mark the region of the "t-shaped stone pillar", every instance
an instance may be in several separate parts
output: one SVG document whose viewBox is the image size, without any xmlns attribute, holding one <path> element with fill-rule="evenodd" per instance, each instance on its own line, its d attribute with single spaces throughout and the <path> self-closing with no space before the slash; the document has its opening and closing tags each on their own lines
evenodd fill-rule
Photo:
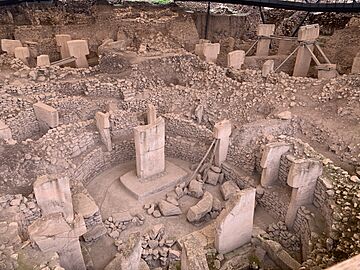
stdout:
<svg viewBox="0 0 360 270">
<path fill-rule="evenodd" d="M 322 165 L 320 161 L 313 159 L 300 159 L 294 161 L 290 167 L 287 182 L 288 185 L 293 188 L 292 191 L 291 198 L 288 210 L 286 214 L 285 221 L 286 225 L 290 228 L 292 227 L 296 218 L 297 211 L 300 207 L 304 205 L 311 204 L 313 200 L 317 178 L 322 174 Z"/>
<path fill-rule="evenodd" d="M 274 34 L 275 26 L 274 24 L 259 24 L 258 26 L 257 33 L 258 37 L 259 35 L 259 40 L 257 44 L 256 56 L 268 56 L 269 54 L 269 50 L 271 41 L 270 36 Z"/>
<path fill-rule="evenodd" d="M 136 153 L 136 164 L 137 174 L 138 178 L 144 179 L 158 174 L 164 172 L 165 168 L 165 120 L 161 117 L 156 118 L 156 113 L 154 105 L 149 105 L 148 114 L 147 112 L 148 117 L 147 121 L 149 125 L 139 126 L 134 128 L 135 145 Z"/>
<path fill-rule="evenodd" d="M 67 42 L 71 40 L 71 36 L 66 34 L 57 34 L 59 35 L 55 35 L 56 43 L 62 59 L 70 57 L 70 55 L 68 46 Z"/>
<path fill-rule="evenodd" d="M 14 56 L 15 52 L 15 49 L 18 47 L 22 47 L 22 44 L 20 40 L 19 40 L 1 39 L 1 50 L 12 56 Z"/>
<path fill-rule="evenodd" d="M 215 150 L 215 159 L 214 161 L 216 166 L 220 167 L 222 164 L 226 159 L 230 140 L 231 130 L 231 122 L 228 120 L 224 120 L 215 124 L 214 129 L 214 137 L 219 140 L 218 141 Z"/>
<path fill-rule="evenodd" d="M 243 64 L 244 64 L 245 56 L 245 51 L 241 50 L 231 51 L 227 56 L 227 67 L 240 70 Z"/>
<path fill-rule="evenodd" d="M 86 40 L 72 40 L 67 42 L 69 50 L 70 56 L 72 56 L 76 58 L 75 63 L 77 68 L 85 68 L 89 67 L 88 62 L 86 56 L 87 55 L 91 52 L 89 52 L 88 44 Z"/>
<path fill-rule="evenodd" d="M 37 67 L 41 67 L 50 66 L 50 62 L 49 55 L 39 55 L 41 56 L 37 56 Z"/>
<path fill-rule="evenodd" d="M 263 168 L 261 178 L 261 186 L 266 187 L 273 185 L 278 178 L 280 163 L 281 156 L 290 150 L 291 145 L 285 142 L 274 142 L 266 145 L 260 162 L 261 167 Z"/>
<path fill-rule="evenodd" d="M 320 30 L 318 23 L 317 24 L 309 25 L 300 27 L 298 34 L 298 40 L 300 43 L 300 47 L 298 50 L 294 68 L 293 76 L 302 77 L 306 77 L 309 69 L 312 57 L 310 51 L 309 53 L 308 47 L 312 52 L 314 48 L 314 43 L 319 36 Z M 304 45 L 306 44 L 308 48 Z"/>
<path fill-rule="evenodd" d="M 24 63 L 27 65 L 28 65 L 28 59 L 30 56 L 30 52 L 28 47 L 17 47 L 16 49 L 15 47 L 14 54 L 15 52 L 15 57 L 19 59 Z"/>
</svg>

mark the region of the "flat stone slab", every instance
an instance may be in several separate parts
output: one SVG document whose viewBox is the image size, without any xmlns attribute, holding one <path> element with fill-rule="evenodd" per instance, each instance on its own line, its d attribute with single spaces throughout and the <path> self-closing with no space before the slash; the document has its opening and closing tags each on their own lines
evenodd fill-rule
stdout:
<svg viewBox="0 0 360 270">
<path fill-rule="evenodd" d="M 183 169 L 176 165 L 166 160 L 165 172 L 158 177 L 150 179 L 145 181 L 137 177 L 136 171 L 135 169 L 127 173 L 120 177 L 120 181 L 130 193 L 134 196 L 139 200 L 143 199 L 147 197 L 163 191 L 172 189 L 178 184 L 186 180 L 187 172 Z"/>
</svg>

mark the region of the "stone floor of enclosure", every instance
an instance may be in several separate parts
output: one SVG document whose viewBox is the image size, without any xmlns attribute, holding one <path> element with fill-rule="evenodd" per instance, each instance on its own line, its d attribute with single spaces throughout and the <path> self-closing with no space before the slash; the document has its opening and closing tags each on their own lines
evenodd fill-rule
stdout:
<svg viewBox="0 0 360 270">
<path fill-rule="evenodd" d="M 248 16 L 235 16 L 230 20 L 215 8 L 207 40 L 203 39 L 204 14 L 193 6 L 181 3 L 180 7 L 161 7 L 134 5 L 118 7 L 98 5 L 84 13 L 75 13 L 60 7 L 37 5 L 4 8 L 0 16 L 0 269 L 183 269 L 339 269 L 329 267 L 358 255 L 360 251 L 360 190 L 360 106 L 360 19 L 354 15 L 310 16 L 296 38 L 282 44 L 274 36 L 290 35 L 289 27 L 302 16 L 297 11 L 286 20 L 274 11 L 267 14 L 272 23 L 262 24 L 257 10 L 231 6 L 226 9 L 248 12 Z M 319 45 L 330 61 L 319 72 L 305 45 L 303 39 L 311 46 Z M 300 49 L 279 69 L 275 70 L 298 44 Z M 322 52 L 314 48 L 315 57 L 324 63 Z M 355 260 L 355 269 L 360 266 Z"/>
</svg>

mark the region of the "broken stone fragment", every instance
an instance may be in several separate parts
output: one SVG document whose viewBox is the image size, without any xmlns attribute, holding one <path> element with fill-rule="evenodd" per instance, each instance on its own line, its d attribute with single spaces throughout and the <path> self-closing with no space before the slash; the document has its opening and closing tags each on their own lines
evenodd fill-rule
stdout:
<svg viewBox="0 0 360 270">
<path fill-rule="evenodd" d="M 171 216 L 178 215 L 182 214 L 182 212 L 180 208 L 164 200 L 162 200 L 161 202 L 160 200 L 159 206 L 158 204 L 161 214 L 164 216 Z"/>
<path fill-rule="evenodd" d="M 112 219 L 114 223 L 118 222 L 122 222 L 131 221 L 133 217 L 132 216 L 129 211 L 123 211 L 125 212 L 121 212 L 113 214 L 112 215 Z"/>
<path fill-rule="evenodd" d="M 207 192 L 205 192 L 203 197 L 197 204 L 189 208 L 187 215 L 187 218 L 189 222 L 194 222 L 198 221 L 208 213 L 211 211 L 213 204 L 213 197 L 211 193 Z"/>
<path fill-rule="evenodd" d="M 120 253 L 118 253 L 115 257 L 105 268 L 105 270 L 138 270 L 139 268 L 141 257 L 142 250 L 141 243 L 141 235 L 139 231 L 130 235 L 128 239 L 124 244 Z"/>
<path fill-rule="evenodd" d="M 276 115 L 277 118 L 283 120 L 290 120 L 292 117 L 292 115 L 290 111 L 283 111 Z"/>
<path fill-rule="evenodd" d="M 219 178 L 220 174 L 216 172 L 215 172 L 211 169 L 207 171 L 206 183 L 216 186 L 214 185 L 217 185 Z"/>
<path fill-rule="evenodd" d="M 204 193 L 203 188 L 203 183 L 200 182 L 194 179 L 190 182 L 188 187 L 189 193 L 189 195 L 194 197 L 196 198 L 200 198 L 202 197 Z"/>
<path fill-rule="evenodd" d="M 223 196 L 224 200 L 228 200 L 231 196 L 239 191 L 241 191 L 240 190 L 236 183 L 232 181 L 226 181 L 220 188 L 220 190 Z"/>
</svg>

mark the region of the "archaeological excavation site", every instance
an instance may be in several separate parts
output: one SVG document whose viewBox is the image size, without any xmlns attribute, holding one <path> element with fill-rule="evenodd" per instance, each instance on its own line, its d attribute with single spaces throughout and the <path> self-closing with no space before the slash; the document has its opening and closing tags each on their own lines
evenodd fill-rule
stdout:
<svg viewBox="0 0 360 270">
<path fill-rule="evenodd" d="M 102 1 L 88 0 L 18 1 L 0 0 L 0 270 L 245 270 L 249 269 L 276 270 L 360 270 L 360 2 L 345 0 L 231 0 L 214 2 L 188 1 Z"/>
</svg>

